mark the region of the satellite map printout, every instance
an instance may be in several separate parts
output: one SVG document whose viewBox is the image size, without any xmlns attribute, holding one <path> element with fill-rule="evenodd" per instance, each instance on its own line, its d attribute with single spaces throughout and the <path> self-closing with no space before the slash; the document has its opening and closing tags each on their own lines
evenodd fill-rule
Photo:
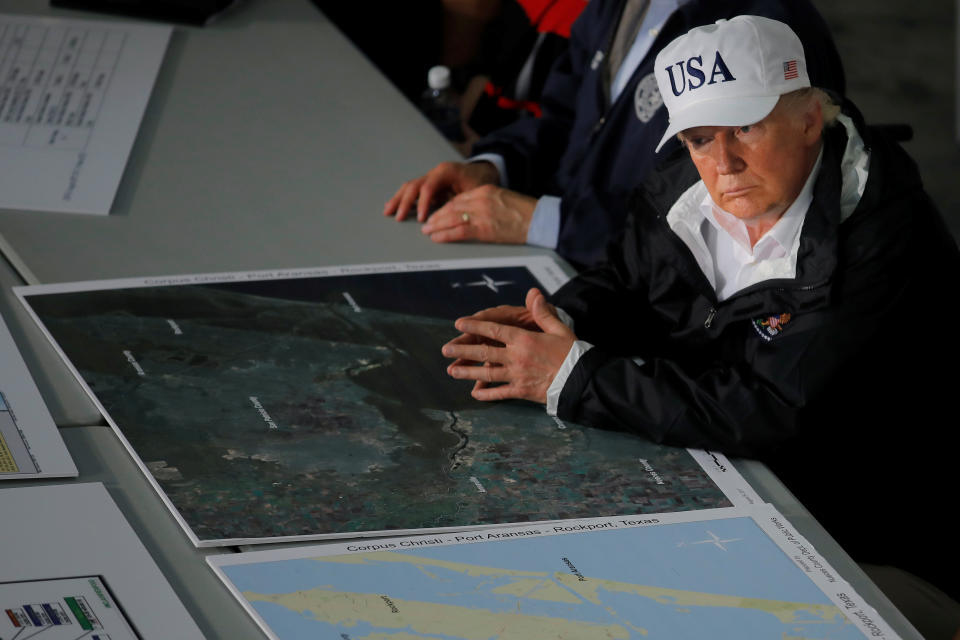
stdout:
<svg viewBox="0 0 960 640">
<path fill-rule="evenodd" d="M 554 291 L 566 277 L 547 257 L 477 261 L 341 267 L 270 273 L 260 272 L 47 285 L 17 289 L 194 543 L 201 546 L 412 532 L 616 514 L 715 508 L 759 501 L 723 456 L 658 446 L 633 436 L 565 424 L 546 415 L 542 407 L 522 402 L 480 403 L 469 396 L 470 383 L 448 378 L 440 346 L 457 334 L 451 320 L 497 304 L 520 304 L 531 285 Z"/>
<path fill-rule="evenodd" d="M 269 636 L 277 640 L 336 638 L 343 640 L 489 640 L 631 639 L 644 640 L 733 639 L 836 640 L 898 637 L 772 506 L 763 508 L 632 516 L 568 521 L 515 528 L 409 538 L 394 538 L 207 557 L 211 566 Z"/>
</svg>

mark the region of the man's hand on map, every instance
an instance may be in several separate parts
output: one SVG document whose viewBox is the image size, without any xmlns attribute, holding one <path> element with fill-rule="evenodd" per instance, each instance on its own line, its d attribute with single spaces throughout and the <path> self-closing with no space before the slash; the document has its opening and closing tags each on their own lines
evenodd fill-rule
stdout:
<svg viewBox="0 0 960 640">
<path fill-rule="evenodd" d="M 524 306 L 501 305 L 480 311 L 472 315 L 470 319 L 493 322 L 537 332 L 542 330 L 536 322 L 531 311 Z M 450 342 L 459 344 L 461 339 L 465 341 L 476 340 L 477 336 L 465 335 Z M 555 308 L 548 303 L 547 306 L 551 313 L 556 313 Z"/>
<path fill-rule="evenodd" d="M 423 176 L 404 183 L 392 197 L 385 204 L 383 214 L 387 216 L 395 215 L 398 221 L 402 221 L 415 209 L 417 220 L 423 223 L 427 218 L 431 207 L 454 196 L 487 184 L 494 185 L 499 183 L 499 173 L 492 163 L 480 161 L 468 163 L 445 162 L 438 165 Z"/>
<path fill-rule="evenodd" d="M 537 199 L 511 190 L 492 185 L 485 185 L 457 195 L 436 211 L 421 229 L 424 234 L 428 234 L 433 242 L 446 242 L 473 241 L 518 244 L 525 243 L 532 216 L 537 204 Z"/>
<path fill-rule="evenodd" d="M 572 330 L 559 319 L 554 308 L 538 289 L 531 289 L 527 294 L 525 307 L 496 307 L 456 321 L 456 328 L 464 334 L 444 345 L 442 354 L 455 359 L 446 371 L 454 378 L 476 380 L 471 396 L 484 401 L 516 398 L 545 403 L 547 390 L 555 377 L 576 338 Z"/>
</svg>

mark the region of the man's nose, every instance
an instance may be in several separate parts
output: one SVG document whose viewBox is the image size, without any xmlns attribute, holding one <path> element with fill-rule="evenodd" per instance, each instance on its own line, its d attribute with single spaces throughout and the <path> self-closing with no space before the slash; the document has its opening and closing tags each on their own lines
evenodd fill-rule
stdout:
<svg viewBox="0 0 960 640">
<path fill-rule="evenodd" d="M 723 174 L 730 174 L 739 172 L 744 168 L 745 164 L 738 152 L 738 144 L 735 138 L 730 134 L 725 132 L 716 136 L 713 148 L 718 173 Z"/>
</svg>

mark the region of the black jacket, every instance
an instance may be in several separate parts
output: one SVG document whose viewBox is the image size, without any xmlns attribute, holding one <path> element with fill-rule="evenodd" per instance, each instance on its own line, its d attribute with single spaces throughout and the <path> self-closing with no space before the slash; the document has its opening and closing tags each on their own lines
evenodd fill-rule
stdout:
<svg viewBox="0 0 960 640">
<path fill-rule="evenodd" d="M 573 26 L 567 52 L 556 62 L 548 76 L 541 101 L 542 117 L 521 120 L 482 139 L 473 149 L 473 153 L 497 153 L 504 156 L 510 189 L 536 196 L 561 195 L 561 223 L 557 252 L 577 265 L 594 265 L 603 261 L 607 244 L 623 231 L 626 215 L 626 199 L 653 167 L 658 156 L 653 151 L 667 127 L 667 113 L 661 102 L 653 70 L 656 55 L 665 45 L 692 28 L 742 14 L 755 14 L 779 20 L 793 27 L 804 46 L 806 62 L 813 85 L 844 94 L 843 67 L 825 22 L 808 0 L 690 0 L 667 20 L 649 51 L 615 102 L 610 103 L 605 58 L 622 12 L 624 0 L 592 0 Z"/>
<path fill-rule="evenodd" d="M 960 357 L 960 335 L 953 326 L 960 310 L 960 252 L 922 186 L 914 162 L 894 143 L 866 130 L 862 135 L 871 152 L 868 183 L 851 217 L 840 223 L 841 160 L 847 137 L 842 125 L 827 129 L 821 170 L 814 187 L 814 198 L 802 228 L 796 278 L 760 282 L 720 302 L 685 244 L 665 222 L 669 207 L 700 177 L 682 149 L 652 178 L 637 198 L 623 242 L 611 249 L 608 265 L 579 275 L 554 295 L 552 301 L 573 316 L 577 337 L 597 345 L 579 360 L 562 391 L 557 412 L 560 418 L 595 426 L 629 430 L 666 444 L 710 449 L 763 459 L 843 545 L 858 551 L 861 560 L 890 561 L 891 549 L 856 534 L 857 517 L 901 507 L 914 510 L 927 503 L 932 509 L 956 481 L 949 472 L 953 426 L 933 427 L 944 406 L 952 411 L 957 377 L 948 373 Z M 931 566 L 918 566 L 914 554 L 898 563 L 930 577 Z M 775 336 L 759 323 L 790 314 Z M 638 367 L 629 356 L 643 357 L 646 363 Z"/>
</svg>

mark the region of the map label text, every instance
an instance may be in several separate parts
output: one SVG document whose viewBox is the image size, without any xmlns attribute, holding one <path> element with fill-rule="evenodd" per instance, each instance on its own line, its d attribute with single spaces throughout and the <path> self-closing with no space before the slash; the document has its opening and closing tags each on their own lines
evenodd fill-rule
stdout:
<svg viewBox="0 0 960 640">
<path fill-rule="evenodd" d="M 343 292 L 343 296 L 351 307 L 356 313 L 361 313 L 362 311 L 361 307 L 357 304 L 353 297 L 347 292 Z"/>
<path fill-rule="evenodd" d="M 602 523 L 592 524 L 579 524 L 571 526 L 554 526 L 553 528 L 554 532 L 563 532 L 586 531 L 601 529 L 615 528 L 617 526 L 612 522 L 607 521 Z"/>
<path fill-rule="evenodd" d="M 399 613 L 399 610 L 393 602 L 389 597 L 385 595 L 380 595 L 381 598 L 388 607 L 392 613 Z"/>
<path fill-rule="evenodd" d="M 132 352 L 128 350 L 125 350 L 122 352 L 125 357 L 127 361 L 135 370 L 139 377 L 146 376 L 145 372 L 133 356 Z"/>
<path fill-rule="evenodd" d="M 663 480 L 659 474 L 654 470 L 652 466 L 647 459 L 640 458 L 639 461 L 643 467 L 645 471 L 649 473 L 651 477 L 657 485 L 663 485 L 665 484 Z"/>
<path fill-rule="evenodd" d="M 580 572 L 572 563 L 568 558 L 564 557 L 563 556 L 562 560 L 565 565 L 570 569 L 571 573 L 577 577 L 578 581 L 586 581 L 586 579 Z"/>
<path fill-rule="evenodd" d="M 277 424 L 272 419 L 263 407 L 256 396 L 250 396 L 249 399 L 254 408 L 256 409 L 270 429 L 275 430 L 279 428 Z"/>
</svg>

